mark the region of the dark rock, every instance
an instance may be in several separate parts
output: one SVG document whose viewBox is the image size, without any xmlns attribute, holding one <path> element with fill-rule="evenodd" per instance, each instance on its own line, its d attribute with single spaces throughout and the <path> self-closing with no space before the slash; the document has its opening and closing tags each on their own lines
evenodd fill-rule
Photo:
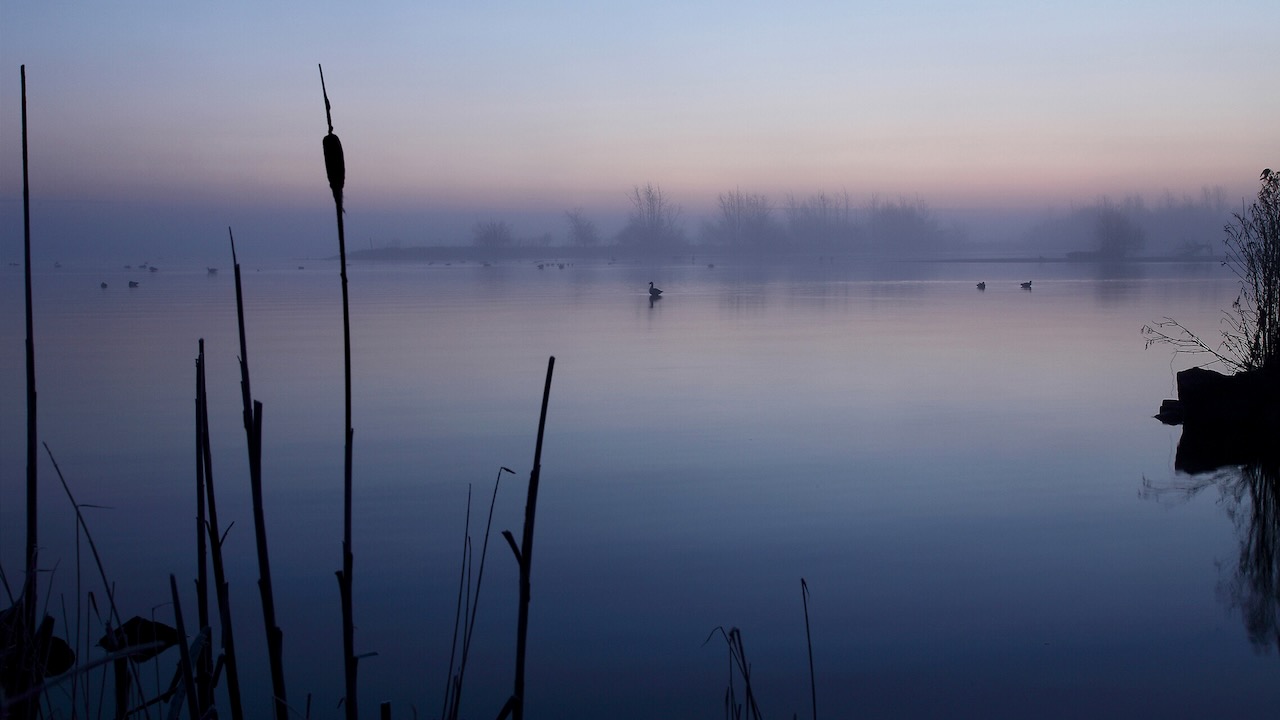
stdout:
<svg viewBox="0 0 1280 720">
<path fill-rule="evenodd" d="M 1280 438 L 1280 383 L 1276 372 L 1250 371 L 1227 375 L 1201 368 L 1195 368 L 1177 373 L 1178 403 L 1181 407 L 1183 430 L 1175 460 L 1175 468 L 1181 472 L 1194 473 L 1211 471 L 1224 466 L 1251 464 L 1275 455 Z M 1165 423 L 1165 410 L 1171 401 L 1165 401 L 1158 416 Z"/>
<path fill-rule="evenodd" d="M 1167 425 L 1178 425 L 1182 424 L 1185 416 L 1183 406 L 1180 400 L 1173 399 L 1167 399 L 1162 402 L 1160 410 L 1154 417 Z"/>
</svg>

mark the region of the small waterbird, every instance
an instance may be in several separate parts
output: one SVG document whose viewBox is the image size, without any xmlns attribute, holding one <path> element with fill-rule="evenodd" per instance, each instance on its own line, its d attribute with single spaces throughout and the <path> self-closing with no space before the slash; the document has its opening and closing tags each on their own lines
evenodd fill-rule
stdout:
<svg viewBox="0 0 1280 720">
<path fill-rule="evenodd" d="M 980 290 L 984 290 L 986 289 L 986 285 L 985 280 L 981 282 L 977 283 L 976 287 Z"/>
<path fill-rule="evenodd" d="M 1032 287 L 1032 282 L 1031 280 L 1021 283 L 1021 288 L 1026 289 L 1030 290 Z"/>
<path fill-rule="evenodd" d="M 649 294 L 651 298 L 656 299 L 661 295 L 663 291 L 655 287 L 652 281 L 649 284 Z"/>
</svg>

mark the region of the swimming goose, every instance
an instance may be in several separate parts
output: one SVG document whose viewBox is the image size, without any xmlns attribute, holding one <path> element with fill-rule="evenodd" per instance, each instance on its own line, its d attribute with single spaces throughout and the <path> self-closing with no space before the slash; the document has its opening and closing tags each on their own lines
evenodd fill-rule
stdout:
<svg viewBox="0 0 1280 720">
<path fill-rule="evenodd" d="M 651 298 L 657 298 L 661 295 L 663 291 L 655 287 L 652 281 L 649 284 L 649 294 Z"/>
<path fill-rule="evenodd" d="M 1032 281 L 1029 280 L 1020 284 L 1022 288 L 1030 290 L 1032 286 Z"/>
<path fill-rule="evenodd" d="M 986 284 L 984 280 L 983 282 L 981 282 L 977 283 L 976 287 L 980 290 L 985 290 L 986 288 Z"/>
</svg>

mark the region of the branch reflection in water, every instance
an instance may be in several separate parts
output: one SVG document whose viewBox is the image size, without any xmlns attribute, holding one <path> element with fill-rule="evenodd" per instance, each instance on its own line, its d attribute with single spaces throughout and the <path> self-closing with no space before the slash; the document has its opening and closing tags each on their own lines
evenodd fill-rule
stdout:
<svg viewBox="0 0 1280 720">
<path fill-rule="evenodd" d="M 1181 475 L 1169 483 L 1157 483 L 1144 478 L 1142 495 L 1160 501 L 1187 502 L 1210 487 L 1218 487 L 1221 502 L 1236 528 L 1239 541 L 1239 555 L 1234 567 L 1225 563 L 1220 566 L 1223 575 L 1218 584 L 1219 596 L 1234 610 L 1239 610 L 1250 641 L 1258 652 L 1268 653 L 1273 647 L 1280 651 L 1280 462 L 1273 455 L 1244 465 L 1220 468 L 1212 472 L 1196 475 Z"/>
</svg>

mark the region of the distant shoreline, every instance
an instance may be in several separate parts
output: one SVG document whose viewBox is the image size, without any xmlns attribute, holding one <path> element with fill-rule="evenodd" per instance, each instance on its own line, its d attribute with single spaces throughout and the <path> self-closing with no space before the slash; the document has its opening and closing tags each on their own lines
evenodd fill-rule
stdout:
<svg viewBox="0 0 1280 720">
<path fill-rule="evenodd" d="M 1222 263 L 1222 257 L 1205 255 L 1189 256 L 1172 255 L 1113 258 L 1062 255 L 961 257 L 949 256 L 915 257 L 904 256 L 894 257 L 854 253 L 815 254 L 813 250 L 752 253 L 709 247 L 694 247 L 647 253 L 611 246 L 583 247 L 556 246 L 540 247 L 480 248 L 469 246 L 413 246 L 409 247 L 356 250 L 348 253 L 348 261 L 378 263 L 485 262 L 519 260 L 538 261 L 579 260 L 656 260 L 701 258 L 727 262 L 761 260 L 789 262 L 812 261 L 816 258 L 842 261 L 980 264 L 1069 264 L 1124 265 L 1150 263 L 1180 263 L 1189 264 Z M 337 255 L 325 259 L 337 260 Z"/>
</svg>

